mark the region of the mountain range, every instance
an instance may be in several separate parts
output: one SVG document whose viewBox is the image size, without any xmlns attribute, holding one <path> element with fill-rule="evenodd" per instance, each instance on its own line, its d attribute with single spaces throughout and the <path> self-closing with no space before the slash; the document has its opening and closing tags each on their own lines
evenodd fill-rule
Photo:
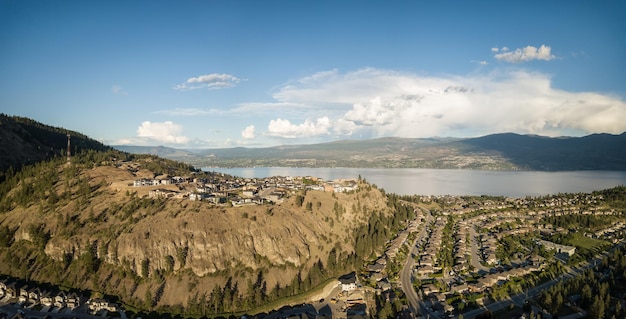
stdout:
<svg viewBox="0 0 626 319">
<path fill-rule="evenodd" d="M 619 135 L 603 134 L 594 134 L 582 137 L 549 137 L 534 135 L 523 135 L 512 133 L 502 133 L 473 138 L 404 138 L 390 137 L 366 140 L 345 140 L 326 143 L 305 145 L 289 145 L 261 148 L 246 148 L 242 147 L 214 149 L 178 149 L 161 146 L 156 147 L 116 145 L 112 147 L 126 152 L 142 154 L 151 154 L 201 167 L 277 167 L 373 167 L 396 168 L 442 168 L 512 170 L 541 170 L 548 171 L 571 170 L 626 170 L 626 132 Z"/>
<path fill-rule="evenodd" d="M 162 146 L 131 146 L 125 145 L 107 146 L 82 134 L 67 129 L 49 126 L 28 118 L 0 114 L 0 161 L 0 172 L 4 172 L 11 167 L 15 170 L 24 165 L 34 164 L 39 161 L 67 154 L 67 135 L 71 134 L 71 153 L 83 150 L 108 150 L 112 148 L 135 154 L 150 154 L 200 167 L 337 167 L 396 168 L 441 168 L 507 170 L 541 170 L 548 171 L 571 170 L 626 170 L 626 132 L 618 135 L 606 134 L 596 134 L 580 137 L 550 137 L 509 133 L 493 134 L 475 138 L 407 138 L 389 137 L 365 140 L 345 140 L 325 143 L 304 145 L 287 145 L 259 148 L 180 149 Z"/>
</svg>

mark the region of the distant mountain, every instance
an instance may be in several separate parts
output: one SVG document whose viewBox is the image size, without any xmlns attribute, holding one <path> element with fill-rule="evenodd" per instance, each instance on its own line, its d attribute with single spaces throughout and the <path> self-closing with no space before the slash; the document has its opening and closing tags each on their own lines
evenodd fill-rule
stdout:
<svg viewBox="0 0 626 319">
<path fill-rule="evenodd" d="M 564 137 L 554 138 L 532 135 L 521 135 L 509 133 L 507 134 L 498 134 L 465 140 L 459 143 L 470 147 L 467 149 L 478 152 L 496 152 L 515 165 L 523 169 L 542 170 L 626 170 L 626 132 L 619 135 L 603 134 L 595 134 L 582 137 Z"/>
<path fill-rule="evenodd" d="M 626 132 L 619 135 L 603 134 L 595 134 L 583 137 L 562 137 L 552 138 L 543 136 L 503 133 L 474 138 L 382 138 L 366 140 L 347 140 L 307 145 L 290 145 L 262 148 L 234 148 L 187 150 L 180 150 L 164 147 L 139 147 L 113 146 L 126 152 L 152 154 L 188 163 L 196 166 L 221 167 L 281 166 L 290 167 L 392 167 L 415 168 L 447 168 L 513 170 L 626 170 Z"/>
<path fill-rule="evenodd" d="M 172 158 L 177 158 L 194 157 L 198 155 L 193 152 L 169 147 L 161 146 L 142 146 L 122 145 L 112 146 L 114 148 L 124 152 L 136 154 L 143 154 L 158 155 L 158 156 L 171 159 Z"/>
<path fill-rule="evenodd" d="M 79 151 L 88 149 L 97 150 L 108 150 L 110 147 L 79 133 L 62 128 L 54 127 L 40 123 L 29 118 L 0 114 L 0 172 L 4 172 L 12 166 L 16 171 L 24 165 L 32 164 L 58 156 L 65 156 L 67 149 L 67 135 L 70 134 L 71 138 L 71 152 L 74 153 Z"/>
</svg>

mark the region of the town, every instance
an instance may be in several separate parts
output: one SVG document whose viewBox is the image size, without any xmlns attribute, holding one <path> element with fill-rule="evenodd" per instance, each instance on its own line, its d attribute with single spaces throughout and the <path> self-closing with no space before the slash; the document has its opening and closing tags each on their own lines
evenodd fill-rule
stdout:
<svg viewBox="0 0 626 319">
<path fill-rule="evenodd" d="M 150 198 L 184 198 L 194 201 L 205 201 L 217 205 L 230 205 L 234 206 L 253 205 L 260 205 L 266 203 L 280 203 L 284 197 L 301 190 L 313 190 L 331 192 L 347 192 L 359 189 L 357 179 L 341 179 L 330 181 L 326 181 L 320 178 L 308 176 L 301 177 L 281 176 L 276 176 L 264 178 L 240 178 L 218 173 L 210 174 L 202 174 L 204 177 L 186 176 L 177 176 L 161 175 L 153 177 L 144 177 L 132 181 L 133 191 L 137 191 L 141 197 L 146 195 Z M 118 164 L 118 168 L 136 172 L 140 169 L 136 164 L 130 163 Z"/>
<path fill-rule="evenodd" d="M 552 315 L 541 301 L 533 298 L 567 275 L 575 276 L 590 268 L 591 262 L 606 251 L 622 245 L 626 228 L 625 211 L 608 206 L 602 194 L 561 194 L 552 196 L 515 198 L 480 196 L 428 196 L 416 195 L 403 198 L 403 205 L 411 206 L 416 218 L 407 221 L 404 229 L 388 240 L 385 251 L 364 265 L 359 271 L 338 278 L 319 293 L 312 295 L 307 303 L 264 314 L 267 318 L 301 318 L 305 317 L 359 318 L 375 315 L 383 318 L 389 311 L 389 305 L 398 305 L 395 310 L 405 318 L 473 318 L 485 312 L 508 310 L 516 316 L 523 317 L 527 306 L 534 315 L 549 319 Z M 186 176 L 147 176 L 124 182 L 127 192 L 135 192 L 137 196 L 164 199 L 185 199 L 226 206 L 256 205 L 277 203 L 304 190 L 315 192 L 348 192 L 357 190 L 361 178 L 329 181 L 313 177 L 296 177 L 240 178 L 215 173 Z M 7 314 L 29 314 L 33 317 L 54 314 L 58 317 L 89 316 L 126 318 L 124 307 L 101 296 L 92 296 L 41 286 L 10 278 L 0 278 L 0 310 Z M 558 309 L 576 318 L 588 316 L 587 311 L 576 306 L 579 295 L 567 295 L 568 302 Z M 139 171 L 123 162 L 118 168 Z"/>
<path fill-rule="evenodd" d="M 417 218 L 389 244 L 385 254 L 369 265 L 363 276 L 388 303 L 403 293 L 406 313 L 409 317 L 456 317 L 471 318 L 489 310 L 501 310 L 505 305 L 522 313 L 519 309 L 534 296 L 556 283 L 562 274 L 579 274 L 598 255 L 613 246 L 621 247 L 626 229 L 623 211 L 606 207 L 602 195 L 582 194 L 538 198 L 487 198 L 444 196 L 419 196 L 417 202 L 424 204 L 438 203 L 445 208 L 438 211 L 416 208 Z M 562 310 L 576 318 L 588 315 L 571 300 Z M 535 299 L 532 309 L 536 315 L 546 318 L 553 316 L 545 310 L 545 305 Z M 574 300 L 581 296 L 571 295 L 564 297 Z M 574 220 L 585 220 L 578 225 Z M 552 237 L 562 243 L 552 242 Z M 516 295 L 522 295 L 517 299 L 511 299 Z"/>
</svg>

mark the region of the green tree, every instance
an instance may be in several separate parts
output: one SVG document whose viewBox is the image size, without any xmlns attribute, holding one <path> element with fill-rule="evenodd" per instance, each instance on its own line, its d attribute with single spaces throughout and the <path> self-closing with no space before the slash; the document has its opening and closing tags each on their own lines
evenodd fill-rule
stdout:
<svg viewBox="0 0 626 319">
<path fill-rule="evenodd" d="M 600 296 L 596 295 L 595 296 L 590 311 L 590 317 L 593 319 L 603 319 L 605 314 L 605 306 L 604 302 Z"/>
<path fill-rule="evenodd" d="M 148 259 L 146 258 L 144 258 L 141 263 L 141 276 L 145 278 L 148 278 L 149 274 L 150 263 Z"/>
</svg>

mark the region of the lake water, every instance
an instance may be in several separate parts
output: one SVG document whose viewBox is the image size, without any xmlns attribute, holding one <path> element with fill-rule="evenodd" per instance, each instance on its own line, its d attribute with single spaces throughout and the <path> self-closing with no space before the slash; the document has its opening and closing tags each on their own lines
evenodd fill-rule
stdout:
<svg viewBox="0 0 626 319">
<path fill-rule="evenodd" d="M 490 195 L 516 197 L 548 195 L 548 194 L 589 192 L 613 187 L 626 184 L 626 171 L 573 171 L 555 172 L 533 171 L 494 171 L 472 170 L 436 169 L 420 169 L 354 168 L 315 168 L 261 167 L 259 168 L 202 168 L 206 171 L 214 171 L 247 178 L 258 178 L 276 176 L 313 176 L 329 180 L 341 178 L 357 178 L 359 175 L 370 183 L 374 184 L 388 192 L 404 195 L 418 194 L 423 195 Z"/>
</svg>

